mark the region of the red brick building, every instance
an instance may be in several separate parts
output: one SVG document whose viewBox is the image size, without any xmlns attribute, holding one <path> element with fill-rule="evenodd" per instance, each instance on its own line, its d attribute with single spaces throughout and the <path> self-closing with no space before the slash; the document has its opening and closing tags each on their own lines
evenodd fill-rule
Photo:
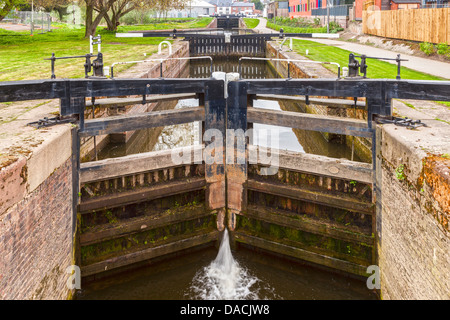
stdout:
<svg viewBox="0 0 450 320">
<path fill-rule="evenodd" d="M 255 9 L 255 4 L 250 2 L 233 2 L 231 6 L 231 14 L 240 14 L 238 13 L 245 14 L 253 14 Z"/>
<path fill-rule="evenodd" d="M 420 0 L 391 0 L 390 2 L 391 6 L 391 10 L 408 9 L 416 9 L 420 8 L 421 2 Z"/>
<path fill-rule="evenodd" d="M 297 18 L 298 17 L 307 16 L 311 16 L 311 10 L 314 9 L 322 8 L 326 8 L 326 6 L 327 0 L 289 0 L 289 17 Z"/>
<path fill-rule="evenodd" d="M 410 9 L 417 9 L 421 7 L 421 0 L 375 0 L 371 6 L 375 6 L 375 10 L 389 10 Z M 355 12 L 355 20 L 362 20 L 362 12 L 364 9 L 365 3 L 370 4 L 368 0 L 355 0 L 354 4 Z"/>
</svg>

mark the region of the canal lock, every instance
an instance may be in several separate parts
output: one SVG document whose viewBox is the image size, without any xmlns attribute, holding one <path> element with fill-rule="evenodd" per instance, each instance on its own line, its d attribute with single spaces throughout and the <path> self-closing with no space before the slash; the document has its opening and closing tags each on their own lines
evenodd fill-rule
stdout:
<svg viewBox="0 0 450 320">
<path fill-rule="evenodd" d="M 81 183 L 81 202 L 79 206 L 78 257 L 84 280 L 89 281 L 148 264 L 153 260 L 189 252 L 210 246 L 217 246 L 221 234 L 217 229 L 217 219 L 223 212 L 209 209 L 204 163 L 173 166 L 167 165 L 171 147 L 182 148 L 197 143 L 203 123 L 192 123 L 185 125 L 155 128 L 111 135 L 95 142 L 95 154 L 92 147 L 93 139 L 84 141 L 84 162 L 97 158 L 98 162 L 114 157 L 127 157 L 144 152 L 155 152 L 154 164 L 134 173 L 98 180 L 94 177 Z M 371 183 L 366 180 L 360 181 L 338 178 L 297 170 L 294 165 L 279 169 L 275 175 L 261 176 L 262 164 L 250 164 L 248 168 L 248 180 L 244 183 L 246 207 L 236 215 L 235 228 L 231 233 L 232 244 L 235 249 L 243 247 L 278 254 L 349 275 L 365 276 L 367 266 L 373 264 L 376 259 L 374 240 L 375 215 Z M 288 138 L 296 140 L 290 151 L 311 153 L 335 158 L 362 161 L 340 138 L 331 138 L 325 134 L 305 130 L 284 128 L 288 133 Z M 187 107 L 204 107 L 202 96 L 156 103 L 150 108 L 142 105 L 100 108 L 91 111 L 97 118 L 101 109 L 109 115 L 127 112 L 145 112 Z M 314 106 L 289 100 L 275 101 L 254 99 L 254 107 L 273 108 L 289 111 L 315 113 L 328 107 Z M 242 78 L 261 78 L 282 77 L 284 70 L 276 70 L 275 66 L 262 62 L 244 66 Z M 176 77 L 208 77 L 210 72 L 208 63 L 195 61 L 172 69 L 177 71 Z M 238 72 L 237 58 L 222 58 L 213 63 L 213 72 Z M 170 136 L 178 130 L 180 139 L 168 143 L 160 138 Z M 275 47 L 267 42 L 267 57 Z M 253 128 L 268 128 L 252 122 Z M 363 118 L 363 108 L 357 108 Z M 340 140 L 339 145 L 329 140 Z"/>
</svg>

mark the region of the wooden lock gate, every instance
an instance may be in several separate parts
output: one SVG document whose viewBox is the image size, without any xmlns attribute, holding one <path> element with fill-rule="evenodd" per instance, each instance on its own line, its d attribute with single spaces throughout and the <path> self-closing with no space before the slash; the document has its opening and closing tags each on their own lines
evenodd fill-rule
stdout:
<svg viewBox="0 0 450 320">
<path fill-rule="evenodd" d="M 224 97 L 225 81 L 209 79 L 89 79 L 0 82 L 0 102 L 42 99 L 61 99 L 60 116 L 75 116 L 79 119 L 73 131 L 73 233 L 80 245 L 79 260 L 84 277 L 141 263 L 153 258 L 212 243 L 218 240 L 220 230 L 226 227 L 231 230 L 234 241 L 357 275 L 365 275 L 367 266 L 376 263 L 376 242 L 378 238 L 381 200 L 378 188 L 380 160 L 377 156 L 381 142 L 373 121 L 376 116 L 390 116 L 392 98 L 445 101 L 450 101 L 450 81 L 379 80 L 361 79 L 240 80 L 227 83 L 228 96 Z M 372 164 L 272 149 L 270 153 L 278 159 L 275 174 L 261 175 L 271 164 L 262 160 L 259 147 L 246 140 L 245 133 L 256 123 L 362 137 L 372 140 Z M 203 131 L 215 133 L 204 138 L 204 144 L 180 149 L 145 153 L 84 163 L 80 163 L 80 138 L 184 123 L 203 121 Z M 255 108 L 252 101 L 259 99 L 277 99 L 277 95 L 294 99 L 314 97 L 366 98 L 367 120 L 352 119 Z M 179 99 L 194 94 L 199 100 L 199 107 L 151 112 L 85 120 L 86 98 L 105 97 L 142 97 L 143 101 L 154 99 Z M 205 161 L 205 150 L 216 161 Z M 174 164 L 174 153 L 185 160 Z"/>
</svg>

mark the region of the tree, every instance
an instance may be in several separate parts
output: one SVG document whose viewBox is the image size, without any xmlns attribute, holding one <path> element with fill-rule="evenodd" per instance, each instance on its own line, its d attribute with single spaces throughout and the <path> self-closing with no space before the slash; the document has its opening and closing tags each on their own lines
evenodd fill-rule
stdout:
<svg viewBox="0 0 450 320">
<path fill-rule="evenodd" d="M 252 0 L 251 2 L 255 4 L 255 9 L 258 10 L 263 10 L 264 8 L 264 7 L 260 0 Z"/>
<path fill-rule="evenodd" d="M 84 0 L 86 6 L 85 31 L 85 39 L 92 35 L 95 35 L 96 30 L 102 19 L 103 19 L 110 9 L 115 0 Z"/>
<path fill-rule="evenodd" d="M 7 16 L 9 12 L 17 6 L 23 3 L 25 1 L 21 0 L 0 0 L 0 21 L 1 21 Z"/>
<path fill-rule="evenodd" d="M 154 10 L 160 13 L 160 17 L 162 16 L 166 17 L 168 12 L 173 9 L 180 10 L 184 9 L 190 1 L 191 0 L 157 0 L 153 1 L 150 1 L 154 3 Z"/>
<path fill-rule="evenodd" d="M 189 0 L 84 0 L 86 7 L 86 18 L 85 23 L 86 29 L 85 36 L 86 38 L 94 34 L 101 20 L 104 18 L 107 23 L 107 30 L 116 31 L 119 24 L 119 19 L 127 13 L 138 8 L 154 9 L 165 14 L 170 10 L 175 9 L 182 9 Z"/>
<path fill-rule="evenodd" d="M 111 10 L 104 17 L 107 23 L 107 30 L 116 31 L 119 24 L 119 19 L 129 12 L 133 11 L 133 10 L 147 6 L 147 3 L 137 0 L 116 0 L 111 6 Z"/>
<path fill-rule="evenodd" d="M 40 8 L 47 12 L 50 12 L 55 11 L 59 14 L 59 19 L 62 20 L 64 16 L 68 14 L 67 11 L 68 7 L 72 2 L 72 0 L 33 0 L 34 6 L 36 8 Z M 29 0 L 28 1 L 31 6 L 31 1 Z"/>
</svg>

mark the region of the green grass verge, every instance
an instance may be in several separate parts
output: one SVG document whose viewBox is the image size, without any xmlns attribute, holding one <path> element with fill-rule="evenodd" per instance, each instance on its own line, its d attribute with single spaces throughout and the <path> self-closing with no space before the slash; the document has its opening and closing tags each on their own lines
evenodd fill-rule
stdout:
<svg viewBox="0 0 450 320">
<path fill-rule="evenodd" d="M 436 102 L 445 106 L 449 109 L 450 109 L 450 102 L 446 101 L 436 101 Z"/>
<path fill-rule="evenodd" d="M 341 68 L 348 65 L 348 62 L 350 51 L 312 41 L 304 40 L 293 40 L 293 50 L 306 57 L 312 60 L 319 61 L 336 62 L 341 65 Z M 397 66 L 384 61 L 372 59 L 368 59 L 367 62 L 368 66 L 367 73 L 367 78 L 378 79 L 395 79 L 397 72 Z M 445 80 L 442 78 L 419 72 L 405 67 L 401 67 L 401 75 L 402 79 L 425 80 Z M 337 66 L 331 65 L 323 65 L 332 71 L 337 73 Z M 305 55 L 306 50 L 308 50 L 310 54 Z"/>
<path fill-rule="evenodd" d="M 50 78 L 51 73 L 50 62 L 42 59 L 50 57 L 53 52 L 56 57 L 82 55 L 89 51 L 89 40 L 84 38 L 84 28 L 71 28 L 64 24 L 57 24 L 52 32 L 30 36 L 28 32 L 16 32 L 0 29 L 0 81 L 12 81 Z M 104 65 L 108 66 L 115 62 L 137 60 L 144 60 L 144 54 L 150 55 L 156 52 L 158 44 L 165 38 L 115 38 L 115 32 L 110 32 L 100 27 L 96 30 L 102 37 L 102 52 L 104 56 Z M 192 28 L 201 28 L 207 26 L 213 18 L 202 18 L 179 22 L 163 22 L 151 25 L 129 26 L 119 26 L 118 32 L 124 32 L 142 30 L 152 30 Z M 55 75 L 59 78 L 73 78 L 84 77 L 84 59 L 79 59 L 56 60 Z M 131 65 L 119 65 L 114 69 L 115 73 L 131 68 Z M 94 51 L 96 52 L 96 45 Z"/>
<path fill-rule="evenodd" d="M 273 22 L 268 21 L 266 27 L 274 30 L 278 31 L 282 28 L 284 33 L 326 33 L 327 31 L 327 27 L 316 27 L 318 28 L 308 27 L 303 28 L 301 27 L 293 27 L 277 24 L 271 23 Z"/>
<path fill-rule="evenodd" d="M 252 29 L 258 26 L 260 21 L 259 19 L 251 18 L 245 18 L 243 19 L 247 27 L 247 28 Z"/>
</svg>

